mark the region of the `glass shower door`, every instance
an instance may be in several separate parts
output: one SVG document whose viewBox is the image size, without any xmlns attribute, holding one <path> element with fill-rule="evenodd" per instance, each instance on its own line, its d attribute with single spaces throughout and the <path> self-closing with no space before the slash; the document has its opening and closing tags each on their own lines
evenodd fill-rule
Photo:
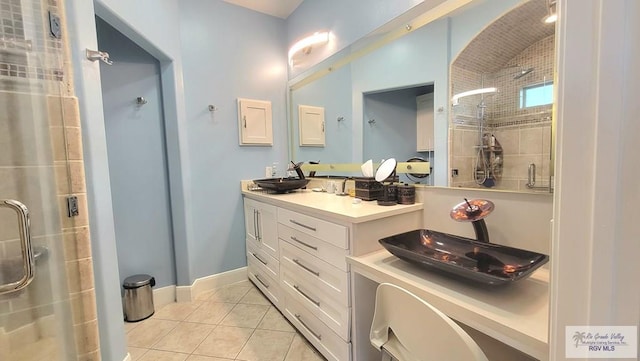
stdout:
<svg viewBox="0 0 640 361">
<path fill-rule="evenodd" d="M 1 89 L 0 96 L 0 143 L 2 150 L 0 154 L 0 360 L 76 360 L 76 351 L 71 303 L 67 272 L 72 272 L 64 258 L 64 242 L 74 242 L 72 232 L 70 237 L 63 230 L 63 224 L 66 214 L 62 214 L 65 197 L 59 194 L 70 193 L 67 189 L 65 160 L 54 154 L 54 144 L 64 128 L 51 125 L 50 108 L 62 109 L 48 103 L 62 99 L 31 92 L 19 92 Z M 0 87 L 8 83 L 0 79 Z"/>
<path fill-rule="evenodd" d="M 82 169 L 82 152 L 77 104 L 69 92 L 72 88 L 65 75 L 63 39 L 50 28 L 50 19 L 60 12 L 58 1 L 22 0 L 0 0 L 2 26 L 0 30 L 0 360 L 22 361 L 51 360 L 99 360 L 96 326 L 93 335 L 86 333 L 96 321 L 87 322 L 87 316 L 95 313 L 90 247 L 81 248 L 80 236 L 89 234 L 85 207 L 80 217 L 69 217 L 66 200 L 84 186 L 84 177 L 73 177 L 74 170 Z M 87 343 L 93 349 L 87 352 Z"/>
</svg>

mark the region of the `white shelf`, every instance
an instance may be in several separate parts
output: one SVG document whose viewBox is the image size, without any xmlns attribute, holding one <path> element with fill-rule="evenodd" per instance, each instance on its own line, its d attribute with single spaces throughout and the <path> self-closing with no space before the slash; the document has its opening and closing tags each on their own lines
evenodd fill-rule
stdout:
<svg viewBox="0 0 640 361">
<path fill-rule="evenodd" d="M 389 282 L 404 288 L 422 298 L 453 319 L 462 323 L 540 360 L 548 360 L 548 338 L 549 290 L 547 269 L 540 269 L 528 278 L 504 287 L 475 286 L 461 281 L 419 268 L 394 256 L 384 249 L 366 255 L 347 257 L 347 261 L 351 266 L 351 270 L 378 283 Z M 356 294 L 354 302 L 358 302 Z"/>
</svg>

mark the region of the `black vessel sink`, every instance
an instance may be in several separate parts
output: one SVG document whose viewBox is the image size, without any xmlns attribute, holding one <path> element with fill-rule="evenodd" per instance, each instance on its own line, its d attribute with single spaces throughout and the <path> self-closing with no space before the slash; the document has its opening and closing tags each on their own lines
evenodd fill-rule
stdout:
<svg viewBox="0 0 640 361">
<path fill-rule="evenodd" d="M 269 178 L 267 179 L 262 179 L 254 180 L 253 182 L 262 188 L 274 191 L 278 193 L 285 193 L 297 189 L 305 187 L 309 183 L 310 179 L 288 178 Z"/>
<path fill-rule="evenodd" d="M 443 272 L 482 284 L 493 285 L 499 285 L 511 283 L 528 277 L 534 271 L 548 261 L 548 255 L 490 243 L 480 242 L 467 238 L 429 230 L 422 229 L 403 233 L 378 240 L 389 252 L 402 259 L 419 265 L 424 268 Z"/>
</svg>

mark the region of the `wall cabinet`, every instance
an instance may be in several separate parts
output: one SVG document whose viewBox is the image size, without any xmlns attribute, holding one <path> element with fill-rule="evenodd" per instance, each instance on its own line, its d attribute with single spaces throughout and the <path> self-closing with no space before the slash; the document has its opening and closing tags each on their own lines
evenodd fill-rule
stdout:
<svg viewBox="0 0 640 361">
<path fill-rule="evenodd" d="M 429 93 L 416 97 L 417 112 L 416 125 L 416 136 L 417 152 L 434 151 L 434 93 Z"/>
<path fill-rule="evenodd" d="M 298 108 L 299 132 L 300 146 L 310 146 L 325 147 L 325 111 L 323 107 L 319 107 L 303 105 L 299 105 Z"/>
<path fill-rule="evenodd" d="M 271 101 L 266 101 L 246 99 L 238 99 L 238 109 L 239 137 L 240 145 L 262 145 L 266 146 L 273 145 L 272 116 Z"/>
</svg>

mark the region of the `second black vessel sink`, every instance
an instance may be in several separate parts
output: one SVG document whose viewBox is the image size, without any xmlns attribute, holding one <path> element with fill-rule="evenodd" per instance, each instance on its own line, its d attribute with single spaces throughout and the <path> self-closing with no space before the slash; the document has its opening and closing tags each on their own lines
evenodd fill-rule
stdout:
<svg viewBox="0 0 640 361">
<path fill-rule="evenodd" d="M 378 241 L 390 252 L 401 259 L 417 264 L 427 269 L 437 270 L 483 284 L 492 285 L 498 285 L 510 283 L 526 278 L 538 268 L 548 262 L 548 256 L 543 254 L 495 244 L 477 241 L 467 238 L 424 229 L 420 229 L 384 238 Z"/>
</svg>

